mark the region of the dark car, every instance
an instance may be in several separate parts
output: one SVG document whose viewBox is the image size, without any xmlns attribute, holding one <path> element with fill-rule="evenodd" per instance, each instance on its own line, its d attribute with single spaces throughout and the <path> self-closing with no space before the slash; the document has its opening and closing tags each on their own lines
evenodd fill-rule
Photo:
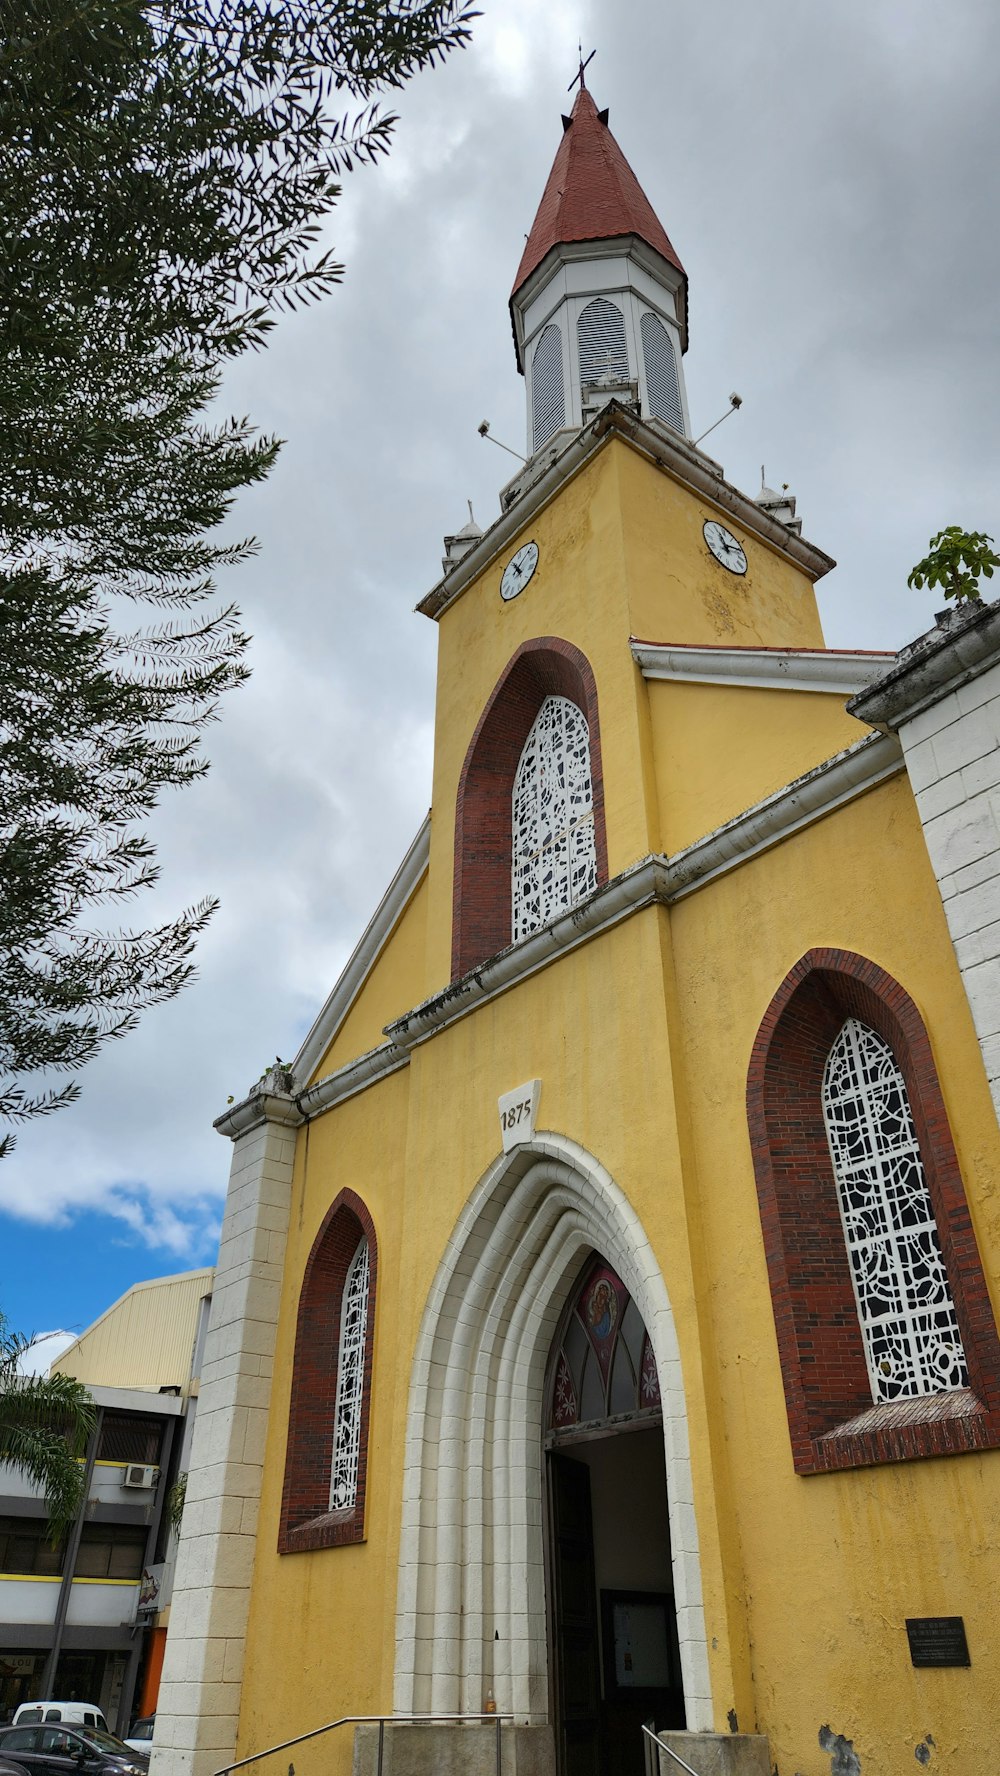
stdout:
<svg viewBox="0 0 1000 1776">
<path fill-rule="evenodd" d="M 148 1756 L 130 1748 L 114 1736 L 96 1728 L 80 1728 L 57 1724 L 18 1725 L 0 1731 L 0 1758 L 14 1760 L 30 1776 L 147 1776 Z"/>
<path fill-rule="evenodd" d="M 28 1776 L 25 1766 L 18 1764 L 4 1756 L 0 1755 L 0 1776 Z"/>
</svg>

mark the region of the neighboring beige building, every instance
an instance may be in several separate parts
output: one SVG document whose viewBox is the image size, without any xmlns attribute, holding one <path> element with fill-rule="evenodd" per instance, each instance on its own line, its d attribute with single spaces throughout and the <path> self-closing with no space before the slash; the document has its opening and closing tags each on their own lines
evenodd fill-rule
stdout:
<svg viewBox="0 0 1000 1776">
<path fill-rule="evenodd" d="M 203 1337 L 202 1306 L 210 1301 L 214 1271 L 209 1267 L 148 1280 L 134 1285 L 108 1309 L 52 1364 L 52 1371 L 70 1375 L 92 1386 L 150 1389 L 177 1387 L 183 1399 L 198 1388 L 190 1386 L 199 1366 L 194 1360 L 200 1333 Z"/>
<path fill-rule="evenodd" d="M 58 1548 L 48 1544 L 44 1501 L 13 1469 L 0 1467 L 0 1722 L 21 1702 L 52 1694 L 99 1703 L 112 1726 L 126 1732 L 133 1717 L 155 1711 L 168 1619 L 176 1540 L 168 1526 L 164 1503 L 175 1476 L 186 1470 L 214 1272 L 205 1268 L 140 1283 L 127 1291 L 52 1364 L 52 1371 L 72 1375 L 90 1388 L 99 1411 L 87 1458 L 86 1507 Z"/>
</svg>

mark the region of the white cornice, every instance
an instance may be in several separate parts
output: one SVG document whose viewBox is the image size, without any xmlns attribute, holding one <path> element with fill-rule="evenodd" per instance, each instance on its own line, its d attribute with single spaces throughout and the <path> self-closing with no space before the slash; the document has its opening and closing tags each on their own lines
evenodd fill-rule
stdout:
<svg viewBox="0 0 1000 1776">
<path fill-rule="evenodd" d="M 418 602 L 417 611 L 437 621 L 471 584 L 507 548 L 510 542 L 614 436 L 639 452 L 663 472 L 707 500 L 736 524 L 793 562 L 815 582 L 835 565 L 833 559 L 767 514 L 757 503 L 725 481 L 715 462 L 670 429 L 646 422 L 612 401 L 589 424 L 571 438 L 544 473 L 531 481 L 460 561 Z"/>
<path fill-rule="evenodd" d="M 631 652 L 645 679 L 678 680 L 756 688 L 780 688 L 851 696 L 883 676 L 894 654 L 829 650 L 679 645 L 648 643 L 631 639 Z"/>
<path fill-rule="evenodd" d="M 408 1064 L 410 1054 L 390 1041 L 370 1051 L 321 1079 L 298 1095 L 298 1101 L 306 1120 L 359 1093 L 380 1079 Z"/>
<path fill-rule="evenodd" d="M 1000 658 L 1000 602 L 953 607 L 939 615 L 935 628 L 915 640 L 897 655 L 878 683 L 858 695 L 849 706 L 849 712 L 869 725 L 893 732 L 997 663 Z"/>
<path fill-rule="evenodd" d="M 296 1099 L 291 1093 L 270 1091 L 262 1084 L 253 1089 L 246 1099 L 232 1105 L 212 1124 L 220 1134 L 234 1140 L 269 1123 L 287 1127 L 298 1127 L 305 1119 Z"/>
<path fill-rule="evenodd" d="M 422 824 L 380 903 L 333 989 L 313 1024 L 292 1064 L 294 1080 L 308 1080 L 331 1044 L 426 871 L 429 859 L 430 819 L 429 814 Z"/>
<path fill-rule="evenodd" d="M 386 1034 L 397 1048 L 408 1050 L 484 1002 L 524 980 L 551 961 L 597 935 L 644 906 L 669 899 L 669 863 L 663 856 L 649 856 L 605 885 L 581 903 L 448 986 L 445 990 L 386 1027 Z"/>
<path fill-rule="evenodd" d="M 829 759 L 674 856 L 650 855 L 599 889 L 585 901 L 475 969 L 385 1028 L 386 1042 L 294 1095 L 267 1089 L 264 1082 L 244 1103 L 232 1106 L 214 1125 L 232 1139 L 270 1120 L 295 1127 L 368 1088 L 378 1080 L 407 1065 L 414 1047 L 562 956 L 650 904 L 670 905 L 741 865 L 903 770 L 903 755 L 897 738 L 875 733 Z"/>
<path fill-rule="evenodd" d="M 523 375 L 524 316 L 531 305 L 553 280 L 564 265 L 571 263 L 601 262 L 610 259 L 631 259 L 674 296 L 680 291 L 683 297 L 675 321 L 680 330 L 683 352 L 688 350 L 687 281 L 686 273 L 640 236 L 634 233 L 595 240 L 553 244 L 540 262 L 509 298 L 518 369 Z M 595 292 L 605 287 L 595 279 Z"/>
</svg>

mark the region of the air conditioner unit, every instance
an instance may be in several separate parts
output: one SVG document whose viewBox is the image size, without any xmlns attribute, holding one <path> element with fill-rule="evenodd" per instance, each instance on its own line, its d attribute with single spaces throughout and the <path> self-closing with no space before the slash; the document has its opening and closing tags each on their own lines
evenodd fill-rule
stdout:
<svg viewBox="0 0 1000 1776">
<path fill-rule="evenodd" d="M 126 1488 L 151 1489 L 155 1486 L 159 1470 L 156 1466 L 136 1464 L 126 1464 L 122 1483 Z"/>
</svg>

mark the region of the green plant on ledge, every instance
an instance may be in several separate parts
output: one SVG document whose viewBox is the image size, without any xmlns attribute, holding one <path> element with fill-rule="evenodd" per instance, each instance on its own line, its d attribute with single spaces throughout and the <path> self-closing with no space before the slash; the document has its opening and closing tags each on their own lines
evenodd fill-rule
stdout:
<svg viewBox="0 0 1000 1776">
<path fill-rule="evenodd" d="M 168 1492 L 166 1500 L 166 1512 L 169 1524 L 175 1533 L 179 1534 L 185 1504 L 188 1478 L 188 1473 L 185 1471 L 180 1473 Z"/>
<path fill-rule="evenodd" d="M 959 525 L 950 525 L 930 539 L 930 553 L 914 567 L 908 576 L 907 584 L 912 588 L 941 587 L 945 597 L 962 604 L 981 600 L 979 582 L 981 578 L 992 578 L 994 570 L 1000 566 L 1000 558 L 992 548 L 993 538 L 985 533 L 964 531 Z"/>
</svg>

